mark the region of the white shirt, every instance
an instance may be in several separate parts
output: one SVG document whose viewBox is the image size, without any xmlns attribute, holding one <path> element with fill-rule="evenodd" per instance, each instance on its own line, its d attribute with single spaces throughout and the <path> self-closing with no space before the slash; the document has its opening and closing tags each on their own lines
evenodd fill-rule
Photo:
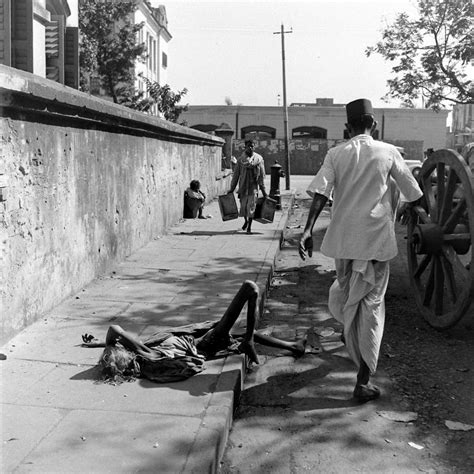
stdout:
<svg viewBox="0 0 474 474">
<path fill-rule="evenodd" d="M 414 201 L 421 197 L 422 193 L 416 181 L 397 149 L 392 145 L 374 140 L 370 135 L 358 135 L 347 142 L 329 150 L 322 166 L 310 185 L 307 191 L 310 196 L 318 193 L 329 197 L 333 190 L 332 217 L 321 247 L 321 252 L 327 256 L 342 259 L 387 261 L 395 257 L 398 253 L 394 227 L 394 217 L 391 184 L 392 177 L 407 201 Z"/>
</svg>

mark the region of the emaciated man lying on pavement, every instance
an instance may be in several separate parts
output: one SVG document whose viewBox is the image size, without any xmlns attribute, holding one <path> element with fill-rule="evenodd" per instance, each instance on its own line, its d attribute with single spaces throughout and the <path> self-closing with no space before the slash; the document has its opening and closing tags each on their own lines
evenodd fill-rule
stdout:
<svg viewBox="0 0 474 474">
<path fill-rule="evenodd" d="M 87 334 L 83 336 L 83 347 L 105 347 L 99 362 L 105 381 L 119 381 L 141 377 L 160 383 L 172 382 L 185 379 L 203 370 L 205 360 L 214 356 L 221 351 L 245 353 L 251 362 L 259 364 L 254 342 L 273 347 L 289 350 L 297 357 L 305 354 L 306 338 L 292 342 L 285 341 L 255 331 L 258 320 L 257 302 L 259 293 L 258 287 L 254 282 L 246 280 L 233 299 L 225 313 L 219 321 L 194 324 L 175 328 L 166 333 L 154 334 L 143 343 L 134 336 L 117 325 L 110 326 L 105 342 L 91 341 Z M 237 341 L 229 334 L 239 315 L 247 302 L 247 322 L 246 331 L 241 342 Z"/>
</svg>

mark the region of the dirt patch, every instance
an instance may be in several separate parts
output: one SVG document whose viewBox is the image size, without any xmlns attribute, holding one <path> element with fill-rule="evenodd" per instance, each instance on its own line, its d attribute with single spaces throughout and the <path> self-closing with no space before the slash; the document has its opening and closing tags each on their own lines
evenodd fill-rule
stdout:
<svg viewBox="0 0 474 474">
<path fill-rule="evenodd" d="M 400 256 L 391 264 L 391 276 L 386 298 L 386 327 L 381 351 L 377 381 L 383 388 L 382 399 L 360 406 L 351 401 L 351 392 L 355 379 L 355 370 L 350 360 L 344 356 L 339 339 L 341 327 L 327 312 L 327 294 L 334 277 L 333 261 L 320 255 L 315 259 L 303 262 L 298 258 L 296 246 L 306 220 L 310 200 L 298 199 L 286 231 L 282 250 L 276 258 L 276 272 L 273 279 L 262 324 L 276 336 L 287 338 L 299 337 L 310 327 L 320 335 L 312 342 L 312 352 L 296 360 L 281 352 L 259 347 L 263 364 L 248 375 L 222 467 L 222 473 L 253 472 L 440 472 L 474 472 L 474 431 L 452 431 L 446 425 L 446 421 L 474 425 L 474 336 L 472 310 L 451 330 L 439 331 L 429 326 L 418 313 L 409 282 L 405 251 L 406 227 L 397 227 Z M 416 417 L 405 422 L 392 421 L 379 415 L 383 410 Z M 321 223 L 315 231 L 315 249 L 319 247 L 325 228 Z"/>
</svg>

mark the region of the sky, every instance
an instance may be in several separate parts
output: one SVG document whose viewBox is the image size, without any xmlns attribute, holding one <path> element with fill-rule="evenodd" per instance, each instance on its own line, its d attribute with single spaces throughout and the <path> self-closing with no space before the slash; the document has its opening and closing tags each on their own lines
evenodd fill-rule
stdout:
<svg viewBox="0 0 474 474">
<path fill-rule="evenodd" d="M 284 35 L 287 102 L 315 102 L 316 98 L 333 98 L 335 103 L 345 103 L 360 97 L 370 98 L 376 107 L 399 107 L 399 101 L 384 102 L 381 98 L 386 94 L 391 65 L 379 55 L 366 56 L 365 49 L 380 40 L 383 27 L 393 21 L 397 13 L 404 11 L 416 15 L 416 0 L 378 0 L 374 1 L 338 0 L 327 1 L 319 0 L 291 1 L 268 0 L 246 1 L 224 0 L 151 0 L 152 5 L 164 4 L 166 8 L 169 31 L 173 37 L 168 45 L 168 82 L 173 90 L 189 89 L 181 101 L 190 105 L 225 105 L 227 96 L 234 105 L 276 106 L 283 104 L 282 56 L 281 34 L 273 34 L 280 31 L 283 23 L 285 31 L 293 31 Z"/>
</svg>

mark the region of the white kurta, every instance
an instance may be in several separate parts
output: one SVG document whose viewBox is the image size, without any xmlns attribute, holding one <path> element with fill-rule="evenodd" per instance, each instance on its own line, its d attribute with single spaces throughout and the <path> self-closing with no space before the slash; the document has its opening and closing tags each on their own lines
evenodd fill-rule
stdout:
<svg viewBox="0 0 474 474">
<path fill-rule="evenodd" d="M 417 183 L 397 149 L 392 145 L 378 141 L 367 135 L 358 135 L 347 142 L 329 150 L 321 168 L 307 190 L 311 196 L 318 193 L 329 197 L 333 190 L 332 217 L 321 247 L 322 254 L 336 258 L 387 261 L 397 256 L 397 247 L 394 226 L 394 218 L 391 183 L 392 178 L 408 202 L 421 198 L 422 193 Z"/>
</svg>

